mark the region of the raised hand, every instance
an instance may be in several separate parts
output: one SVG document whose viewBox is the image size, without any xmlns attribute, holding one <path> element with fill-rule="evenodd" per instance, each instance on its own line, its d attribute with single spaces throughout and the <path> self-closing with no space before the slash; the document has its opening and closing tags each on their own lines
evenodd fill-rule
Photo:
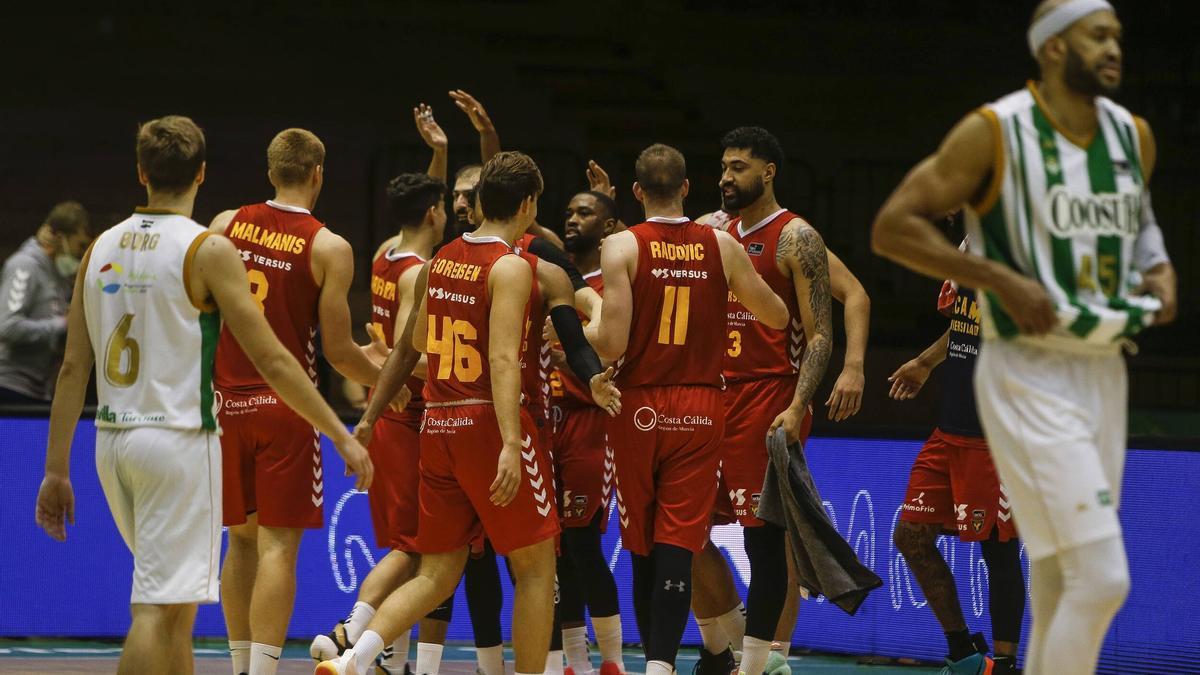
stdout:
<svg viewBox="0 0 1200 675">
<path fill-rule="evenodd" d="M 494 131 L 495 127 L 483 106 L 472 96 L 464 90 L 450 90 L 449 95 L 457 107 L 467 115 L 477 132 L 482 133 Z"/>
<path fill-rule="evenodd" d="M 621 393 L 612 381 L 615 375 L 615 369 L 611 366 L 603 372 L 592 377 L 589 383 L 593 401 L 612 417 L 616 417 L 621 411 Z"/>
<path fill-rule="evenodd" d="M 429 147 L 436 151 L 446 150 L 448 142 L 447 136 L 433 117 L 433 108 L 422 103 L 413 109 L 414 119 L 418 133 Z"/>
<path fill-rule="evenodd" d="M 616 189 L 612 185 L 608 174 L 598 163 L 593 160 L 589 160 L 586 173 L 589 184 L 589 190 L 603 193 L 615 199 L 616 195 Z"/>
</svg>

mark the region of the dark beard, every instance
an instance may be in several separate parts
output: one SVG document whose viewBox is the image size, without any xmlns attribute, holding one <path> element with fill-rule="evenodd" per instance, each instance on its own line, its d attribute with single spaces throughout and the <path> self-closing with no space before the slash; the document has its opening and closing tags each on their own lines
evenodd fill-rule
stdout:
<svg viewBox="0 0 1200 675">
<path fill-rule="evenodd" d="M 579 233 L 574 238 L 564 239 L 564 247 L 566 252 L 577 255 L 583 253 L 587 253 L 598 247 L 599 243 L 599 239 Z"/>
<path fill-rule="evenodd" d="M 765 186 L 761 176 L 744 191 L 734 186 L 734 193 L 728 197 L 722 197 L 723 209 L 731 211 L 739 211 L 751 205 L 761 197 L 765 190 Z"/>
<path fill-rule="evenodd" d="M 1072 90 L 1089 97 L 1108 96 L 1115 94 L 1119 90 L 1117 86 L 1109 87 L 1102 82 L 1094 71 L 1089 69 L 1079 54 L 1068 44 L 1066 48 L 1066 59 L 1064 65 L 1064 82 Z"/>
</svg>

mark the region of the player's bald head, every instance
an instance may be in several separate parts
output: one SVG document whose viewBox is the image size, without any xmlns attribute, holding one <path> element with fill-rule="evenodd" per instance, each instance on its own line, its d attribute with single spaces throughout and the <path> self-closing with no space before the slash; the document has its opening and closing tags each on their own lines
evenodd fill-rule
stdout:
<svg viewBox="0 0 1200 675">
<path fill-rule="evenodd" d="M 681 152 L 668 145 L 657 143 L 643 150 L 636 159 L 635 170 L 636 180 L 642 191 L 647 197 L 655 201 L 671 200 L 679 197 L 686 180 L 686 162 Z"/>
</svg>

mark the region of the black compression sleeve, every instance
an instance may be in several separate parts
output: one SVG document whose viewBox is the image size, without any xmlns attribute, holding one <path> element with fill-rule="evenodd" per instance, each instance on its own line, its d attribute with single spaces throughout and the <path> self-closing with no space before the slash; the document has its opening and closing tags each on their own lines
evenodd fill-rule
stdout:
<svg viewBox="0 0 1200 675">
<path fill-rule="evenodd" d="M 567 361 L 573 373 L 585 384 L 589 383 L 592 377 L 604 371 L 598 356 L 584 335 L 583 328 L 576 310 L 568 305 L 559 305 L 551 309 L 550 315 L 559 339 L 563 346 Z"/>
<path fill-rule="evenodd" d="M 577 268 L 565 252 L 543 238 L 533 238 L 528 248 L 529 252 L 541 259 L 554 264 L 563 269 L 567 274 L 571 281 L 573 289 L 577 291 L 588 286 Z"/>
</svg>

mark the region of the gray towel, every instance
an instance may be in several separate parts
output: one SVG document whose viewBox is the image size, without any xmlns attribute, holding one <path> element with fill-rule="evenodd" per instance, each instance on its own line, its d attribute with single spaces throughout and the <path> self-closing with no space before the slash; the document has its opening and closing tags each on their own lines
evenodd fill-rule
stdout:
<svg viewBox="0 0 1200 675">
<path fill-rule="evenodd" d="M 807 594 L 822 594 L 847 613 L 853 615 L 872 590 L 882 585 L 882 580 L 871 570 L 859 561 L 854 551 L 833 525 L 826 512 L 807 465 L 802 447 L 798 444 L 789 450 L 783 428 L 779 428 L 766 440 L 770 459 L 756 515 L 761 519 L 787 529 L 789 543 L 797 565 L 799 587 Z"/>
</svg>

